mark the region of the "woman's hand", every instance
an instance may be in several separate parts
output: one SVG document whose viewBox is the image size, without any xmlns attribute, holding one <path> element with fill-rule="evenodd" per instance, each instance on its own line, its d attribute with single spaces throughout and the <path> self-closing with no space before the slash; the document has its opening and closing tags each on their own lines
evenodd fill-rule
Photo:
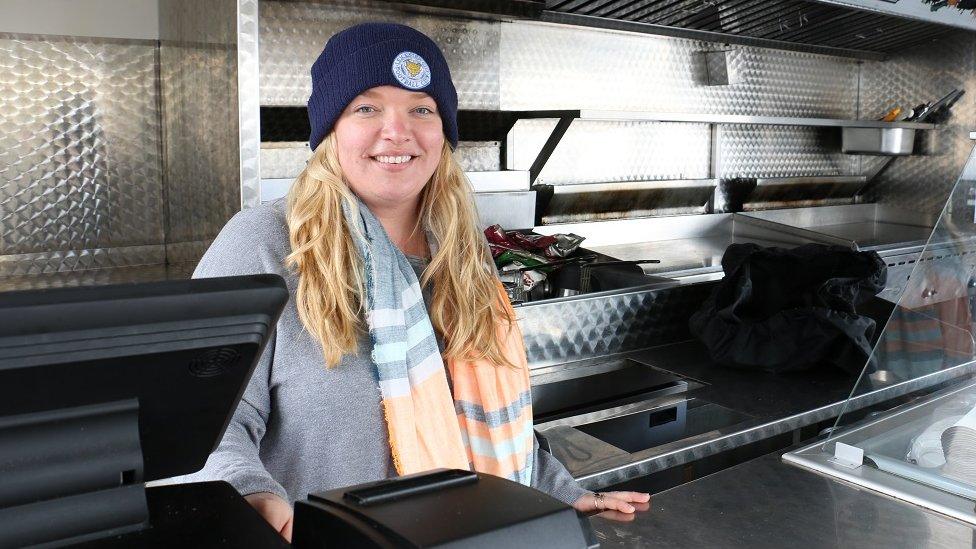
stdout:
<svg viewBox="0 0 976 549">
<path fill-rule="evenodd" d="M 245 496 L 245 499 L 286 541 L 291 542 L 294 512 L 291 506 L 284 500 L 280 497 L 272 493 L 266 492 L 261 492 Z"/>
<path fill-rule="evenodd" d="M 649 507 L 650 495 L 646 493 L 623 491 L 589 493 L 580 497 L 573 505 L 576 510 L 586 514 L 600 513 L 602 517 L 612 520 L 626 522 L 634 520 L 634 513 L 638 511 L 646 511 Z"/>
</svg>

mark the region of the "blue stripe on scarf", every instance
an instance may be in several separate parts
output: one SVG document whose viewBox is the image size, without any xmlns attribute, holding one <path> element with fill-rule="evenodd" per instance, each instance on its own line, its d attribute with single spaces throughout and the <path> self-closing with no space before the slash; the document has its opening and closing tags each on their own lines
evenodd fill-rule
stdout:
<svg viewBox="0 0 976 549">
<path fill-rule="evenodd" d="M 407 342 L 408 348 L 413 348 L 423 341 L 428 338 L 433 338 L 434 334 L 429 323 L 419 323 L 407 329 Z"/>
<path fill-rule="evenodd" d="M 380 365 L 399 362 L 403 361 L 406 355 L 407 347 L 405 342 L 397 341 L 397 342 L 378 344 L 374 345 L 372 357 L 375 362 Z"/>
<path fill-rule="evenodd" d="M 457 414 L 462 414 L 466 417 L 486 424 L 490 427 L 496 427 L 517 420 L 525 407 L 531 405 L 531 395 L 530 391 L 524 391 L 517 400 L 503 408 L 486 413 L 482 406 L 465 401 L 459 400 L 455 401 L 455 409 Z"/>
</svg>

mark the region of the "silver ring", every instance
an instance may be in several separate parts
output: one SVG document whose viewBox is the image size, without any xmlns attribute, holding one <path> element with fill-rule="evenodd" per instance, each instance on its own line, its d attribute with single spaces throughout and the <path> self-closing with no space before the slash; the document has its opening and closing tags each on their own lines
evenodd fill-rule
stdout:
<svg viewBox="0 0 976 549">
<path fill-rule="evenodd" d="M 597 506 L 598 510 L 605 510 L 605 494 L 600 492 L 595 492 L 594 494 L 595 502 Z"/>
</svg>

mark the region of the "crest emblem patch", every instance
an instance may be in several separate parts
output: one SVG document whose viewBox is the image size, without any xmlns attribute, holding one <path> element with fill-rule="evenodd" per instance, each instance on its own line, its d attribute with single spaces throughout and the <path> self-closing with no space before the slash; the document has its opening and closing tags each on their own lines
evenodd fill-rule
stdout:
<svg viewBox="0 0 976 549">
<path fill-rule="evenodd" d="M 394 60 L 392 66 L 392 71 L 396 79 L 404 86 L 410 89 L 419 89 L 428 85 L 431 80 L 431 72 L 429 67 L 425 60 L 418 54 L 408 51 L 403 51 Z"/>
</svg>

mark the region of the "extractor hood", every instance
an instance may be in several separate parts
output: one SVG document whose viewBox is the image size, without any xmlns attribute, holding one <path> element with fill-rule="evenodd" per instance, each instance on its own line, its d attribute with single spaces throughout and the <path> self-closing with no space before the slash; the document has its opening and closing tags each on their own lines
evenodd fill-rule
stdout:
<svg viewBox="0 0 976 549">
<path fill-rule="evenodd" d="M 485 17 L 514 18 L 646 33 L 715 42 L 804 51 L 834 55 L 879 60 L 904 49 L 934 40 L 948 33 L 962 29 L 976 32 L 976 0 L 386 0 L 391 3 L 422 9 L 463 12 Z"/>
<path fill-rule="evenodd" d="M 937 10 L 924 0 L 740 0 L 546 0 L 546 8 L 540 17 L 551 22 L 599 27 L 718 41 L 876 59 L 933 39 L 960 28 L 976 30 L 974 10 L 965 8 L 973 0 L 958 0 L 956 7 L 934 0 Z"/>
</svg>

